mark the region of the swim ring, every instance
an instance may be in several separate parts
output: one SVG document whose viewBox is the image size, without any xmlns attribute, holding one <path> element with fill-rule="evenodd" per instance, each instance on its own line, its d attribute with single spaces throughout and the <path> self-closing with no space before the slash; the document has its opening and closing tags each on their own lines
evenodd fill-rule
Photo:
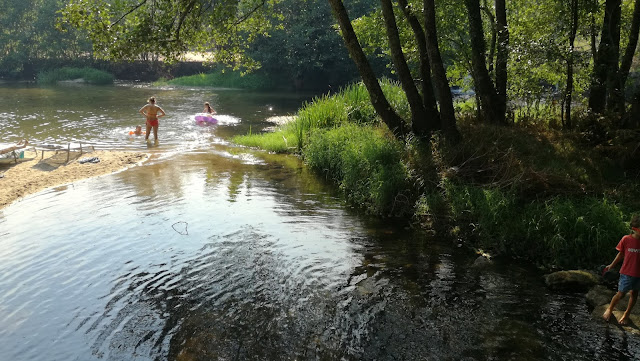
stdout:
<svg viewBox="0 0 640 361">
<path fill-rule="evenodd" d="M 204 113 L 199 113 L 194 116 L 194 118 L 197 124 L 198 123 L 217 124 L 218 120 L 211 115 L 212 114 Z"/>
</svg>

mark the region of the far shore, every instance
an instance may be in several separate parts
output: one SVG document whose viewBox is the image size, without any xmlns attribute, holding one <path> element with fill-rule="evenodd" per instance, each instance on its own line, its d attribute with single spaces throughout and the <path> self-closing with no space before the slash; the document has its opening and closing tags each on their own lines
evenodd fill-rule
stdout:
<svg viewBox="0 0 640 361">
<path fill-rule="evenodd" d="M 0 164 L 0 210 L 28 195 L 34 194 L 45 189 L 73 182 L 84 179 L 117 172 L 140 164 L 149 159 L 150 154 L 137 152 L 99 150 L 82 154 L 71 154 L 68 161 L 66 152 L 45 151 L 44 156 L 40 152 L 36 153 L 28 148 L 24 154 L 26 159 L 17 163 L 6 161 Z M 78 161 L 96 157 L 99 161 L 95 163 L 89 162 L 82 163 Z"/>
</svg>

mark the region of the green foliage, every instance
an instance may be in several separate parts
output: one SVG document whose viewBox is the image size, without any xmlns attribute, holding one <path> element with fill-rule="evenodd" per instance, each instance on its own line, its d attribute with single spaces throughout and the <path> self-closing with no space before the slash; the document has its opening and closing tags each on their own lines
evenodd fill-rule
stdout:
<svg viewBox="0 0 640 361">
<path fill-rule="evenodd" d="M 412 204 L 409 200 L 412 192 L 409 186 L 408 173 L 406 168 L 402 161 L 402 144 L 381 129 L 351 124 L 347 124 L 333 129 L 320 129 L 313 131 L 303 152 L 305 160 L 311 167 L 323 173 L 339 185 L 349 201 L 362 207 L 371 213 L 380 215 L 395 214 L 405 214 L 411 211 Z"/>
<path fill-rule="evenodd" d="M 97 0 L 80 0 L 67 3 L 62 12 L 63 17 L 59 24 L 59 28 L 66 29 L 69 25 L 87 31 L 93 44 L 96 56 L 112 60 L 133 60 L 145 54 L 157 54 L 169 61 L 176 60 L 187 51 L 195 51 L 209 54 L 211 61 L 227 64 L 235 69 L 257 69 L 258 64 L 245 55 L 248 47 L 258 36 L 267 34 L 272 27 L 272 23 L 281 17 L 273 8 L 280 0 L 225 0 L 213 2 L 158 0 L 149 2 Z"/>
<path fill-rule="evenodd" d="M 273 89 L 274 82 L 268 75 L 252 73 L 243 75 L 240 71 L 224 71 L 218 70 L 214 72 L 205 74 L 203 73 L 195 75 L 179 77 L 171 80 L 162 80 L 155 83 L 159 85 L 164 84 L 187 86 L 218 87 L 233 88 L 238 88 L 256 90 Z"/>
<path fill-rule="evenodd" d="M 615 254 L 615 244 L 628 230 L 628 222 L 630 215 L 623 213 L 618 205 L 603 197 L 570 197 L 556 196 L 546 200 L 536 200 L 525 203 L 514 193 L 488 188 L 459 184 L 446 181 L 443 186 L 450 213 L 454 217 L 455 223 L 462 226 L 463 237 L 476 239 L 479 247 L 508 254 L 517 257 L 528 258 L 539 264 L 552 264 L 563 268 L 580 266 L 587 267 L 610 261 Z"/>
<path fill-rule="evenodd" d="M 87 83 L 97 85 L 105 85 L 112 84 L 114 80 L 114 76 L 112 74 L 96 69 L 87 67 L 81 68 L 64 67 L 62 68 L 56 69 L 39 73 L 37 79 L 38 83 L 43 84 L 54 84 L 60 81 L 82 79 Z"/>
<path fill-rule="evenodd" d="M 58 0 L 3 0 L 0 15 L 0 65 L 0 77 L 17 78 L 29 71 L 34 62 L 41 59 L 62 59 L 66 60 L 83 57 L 90 53 L 91 45 L 85 38 L 84 33 L 77 31 L 69 31 L 62 33 L 55 29 L 56 14 L 64 5 L 64 1 Z"/>
<path fill-rule="evenodd" d="M 259 36 L 249 50 L 249 55 L 261 64 L 261 69 L 278 78 L 280 83 L 300 89 L 309 89 L 326 88 L 327 84 L 334 88 L 358 80 L 359 76 L 353 62 L 349 57 L 340 34 L 333 29 L 334 21 L 328 1 L 322 0 L 306 0 L 301 4 L 299 0 L 284 0 L 275 6 L 283 17 L 276 28 L 271 30 L 268 35 Z M 346 4 L 351 14 L 358 14 L 369 11 L 377 3 L 368 1 L 351 1 Z"/>
</svg>

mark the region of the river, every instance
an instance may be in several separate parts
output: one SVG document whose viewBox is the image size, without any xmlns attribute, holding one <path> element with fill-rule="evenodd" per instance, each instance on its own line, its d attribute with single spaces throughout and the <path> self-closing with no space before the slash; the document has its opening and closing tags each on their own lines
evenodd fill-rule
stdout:
<svg viewBox="0 0 640 361">
<path fill-rule="evenodd" d="M 99 149 L 125 149 L 153 153 L 149 162 L 125 171 L 50 189 L 28 197 L 0 211 L 0 360 L 515 360 L 638 360 L 639 340 L 593 318 L 582 294 L 554 294 L 545 288 L 541 273 L 530 265 L 498 261 L 480 269 L 472 266 L 475 256 L 455 242 L 423 233 L 393 219 L 371 219 L 344 203 L 335 189 L 309 170 L 294 156 L 269 154 L 229 144 L 229 137 L 268 127 L 267 117 L 291 114 L 312 95 L 250 92 L 231 89 L 157 88 L 148 84 L 124 83 L 105 87 L 70 85 L 53 87 L 0 83 L 0 142 L 14 142 L 25 137 L 38 144 L 90 143 Z M 169 115 L 161 119 L 159 146 L 149 148 L 143 140 L 129 137 L 127 132 L 143 121 L 137 111 L 152 94 Z M 218 126 L 196 126 L 192 117 L 208 100 L 221 116 Z"/>
</svg>

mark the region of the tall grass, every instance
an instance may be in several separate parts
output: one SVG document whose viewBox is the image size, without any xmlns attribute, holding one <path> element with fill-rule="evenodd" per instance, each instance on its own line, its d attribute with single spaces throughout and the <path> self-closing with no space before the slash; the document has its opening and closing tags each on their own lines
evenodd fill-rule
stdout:
<svg viewBox="0 0 640 361">
<path fill-rule="evenodd" d="M 589 267 L 597 264 L 609 262 L 615 254 L 615 246 L 619 240 L 628 230 L 627 226 L 630 216 L 622 211 L 619 205 L 604 197 L 590 196 L 576 197 L 556 196 L 543 200 L 535 200 L 525 201 L 514 194 L 497 189 L 490 189 L 444 181 L 445 198 L 453 221 L 461 227 L 462 237 L 477 240 L 477 246 L 518 257 L 527 258 L 539 264 L 554 265 L 563 268 L 582 266 Z"/>
<path fill-rule="evenodd" d="M 80 68 L 64 67 L 62 68 L 40 72 L 37 77 L 37 82 L 41 84 L 54 84 L 59 81 L 70 80 L 83 79 L 86 83 L 98 85 L 105 85 L 112 84 L 114 80 L 114 76 L 108 72 L 88 67 Z"/>
<path fill-rule="evenodd" d="M 321 129 L 313 131 L 303 152 L 305 160 L 311 167 L 323 173 L 327 177 L 337 183 L 349 201 L 360 206 L 372 214 L 383 215 L 405 215 L 410 213 L 414 202 L 412 198 L 414 193 L 410 186 L 407 168 L 402 161 L 403 149 L 402 144 L 383 129 L 352 124 L 347 124 L 333 129 Z"/>
<path fill-rule="evenodd" d="M 170 80 L 162 80 L 155 83 L 159 85 L 165 84 L 185 86 L 220 87 L 248 89 L 256 90 L 263 89 L 270 89 L 274 88 L 274 81 L 265 75 L 251 73 L 244 75 L 236 71 L 224 71 L 217 70 L 210 73 L 204 73 L 188 76 L 180 77 Z"/>
<path fill-rule="evenodd" d="M 336 94 L 319 96 L 304 104 L 298 112 L 295 120 L 282 126 L 274 132 L 279 135 L 262 134 L 248 135 L 236 137 L 232 141 L 242 145 L 258 147 L 272 151 L 279 151 L 300 152 L 307 142 L 310 133 L 315 129 L 323 129 L 336 127 L 349 123 L 374 125 L 379 123 L 379 119 L 371 103 L 366 87 L 361 83 L 357 83 L 346 86 Z M 409 110 L 404 94 L 398 84 L 384 78 L 381 82 L 382 88 L 392 104 L 399 112 L 408 114 Z"/>
</svg>

